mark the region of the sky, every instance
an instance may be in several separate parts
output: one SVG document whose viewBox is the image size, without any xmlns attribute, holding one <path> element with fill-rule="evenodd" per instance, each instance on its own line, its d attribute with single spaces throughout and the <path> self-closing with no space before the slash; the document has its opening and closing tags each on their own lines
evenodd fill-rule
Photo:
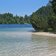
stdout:
<svg viewBox="0 0 56 56">
<path fill-rule="evenodd" d="M 14 14 L 12 15 L 16 15 L 23 16 L 27 14 L 28 15 L 30 15 L 41 7 L 44 6 L 46 6 L 49 0 L 0 0 L 0 11 L 1 15 L 3 13 L 9 13 L 7 12 Z"/>
</svg>

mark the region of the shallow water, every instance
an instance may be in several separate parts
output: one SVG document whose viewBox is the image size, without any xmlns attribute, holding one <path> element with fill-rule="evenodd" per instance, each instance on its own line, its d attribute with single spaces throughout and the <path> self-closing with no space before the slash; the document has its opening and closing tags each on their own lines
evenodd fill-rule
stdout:
<svg viewBox="0 0 56 56">
<path fill-rule="evenodd" d="M 0 56 L 56 56 L 56 38 L 52 37 L 46 37 L 34 35 L 32 35 L 32 32 L 28 32 L 28 31 L 33 30 L 30 26 L 29 29 L 28 27 L 26 31 L 25 30 L 26 28 L 23 28 L 23 30 L 25 31 L 19 31 L 15 30 L 16 28 L 13 29 L 16 31 L 10 31 L 11 28 L 7 29 L 9 28 L 5 28 L 8 30 L 3 29 L 5 30 L 3 31 L 4 30 L 0 31 Z M 21 30 L 22 28 L 17 28 Z"/>
</svg>

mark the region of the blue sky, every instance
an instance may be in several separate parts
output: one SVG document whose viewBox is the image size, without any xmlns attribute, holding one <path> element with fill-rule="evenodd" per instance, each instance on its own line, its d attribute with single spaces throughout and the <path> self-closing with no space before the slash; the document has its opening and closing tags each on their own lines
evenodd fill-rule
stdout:
<svg viewBox="0 0 56 56">
<path fill-rule="evenodd" d="M 34 12 L 41 7 L 45 5 L 47 5 L 48 1 L 49 0 L 0 0 L 0 13 L 5 13 L 9 12 L 15 15 L 16 15 L 16 14 L 20 16 L 24 16 L 25 14 L 30 15 Z"/>
</svg>

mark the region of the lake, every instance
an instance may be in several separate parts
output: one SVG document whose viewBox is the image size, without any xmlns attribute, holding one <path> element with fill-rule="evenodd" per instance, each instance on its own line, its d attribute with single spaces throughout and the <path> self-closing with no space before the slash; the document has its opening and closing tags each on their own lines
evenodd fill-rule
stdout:
<svg viewBox="0 0 56 56">
<path fill-rule="evenodd" d="M 1 25 L 0 23 L 0 56 L 56 56 L 56 38 L 52 37 L 46 37 L 34 35 L 31 33 L 35 30 L 31 27 L 33 26 L 29 24 L 9 24 L 5 25 L 7 24 L 3 24 Z"/>
</svg>

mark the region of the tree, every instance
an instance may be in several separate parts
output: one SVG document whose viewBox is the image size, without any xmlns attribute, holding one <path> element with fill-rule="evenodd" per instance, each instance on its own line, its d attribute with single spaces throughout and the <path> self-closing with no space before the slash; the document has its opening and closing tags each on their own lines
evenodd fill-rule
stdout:
<svg viewBox="0 0 56 56">
<path fill-rule="evenodd" d="M 25 23 L 30 23 L 30 16 L 25 15 L 24 18 Z"/>
<path fill-rule="evenodd" d="M 29 23 L 28 19 L 29 21 L 28 15 L 24 20 L 24 17 L 20 16 L 15 15 L 17 16 L 13 16 L 13 14 L 9 13 L 3 13 L 5 14 L 0 14 L 0 24 L 23 24 L 27 22 L 28 23 Z M 25 21 L 25 19 L 26 19 L 26 20 Z"/>
<path fill-rule="evenodd" d="M 53 12 L 51 12 L 52 10 L 50 6 L 44 6 L 42 7 L 31 15 L 31 23 L 35 30 L 38 31 L 48 31 L 48 22 L 49 18 L 47 18 L 53 14 Z"/>
<path fill-rule="evenodd" d="M 51 3 L 54 14 L 52 17 L 52 26 L 53 24 L 52 28 L 53 26 L 53 31 L 55 31 L 56 33 L 56 0 L 52 0 L 50 1 Z"/>
<path fill-rule="evenodd" d="M 54 13 L 56 14 L 56 0 L 50 0 L 50 2 L 51 2 Z"/>
</svg>

